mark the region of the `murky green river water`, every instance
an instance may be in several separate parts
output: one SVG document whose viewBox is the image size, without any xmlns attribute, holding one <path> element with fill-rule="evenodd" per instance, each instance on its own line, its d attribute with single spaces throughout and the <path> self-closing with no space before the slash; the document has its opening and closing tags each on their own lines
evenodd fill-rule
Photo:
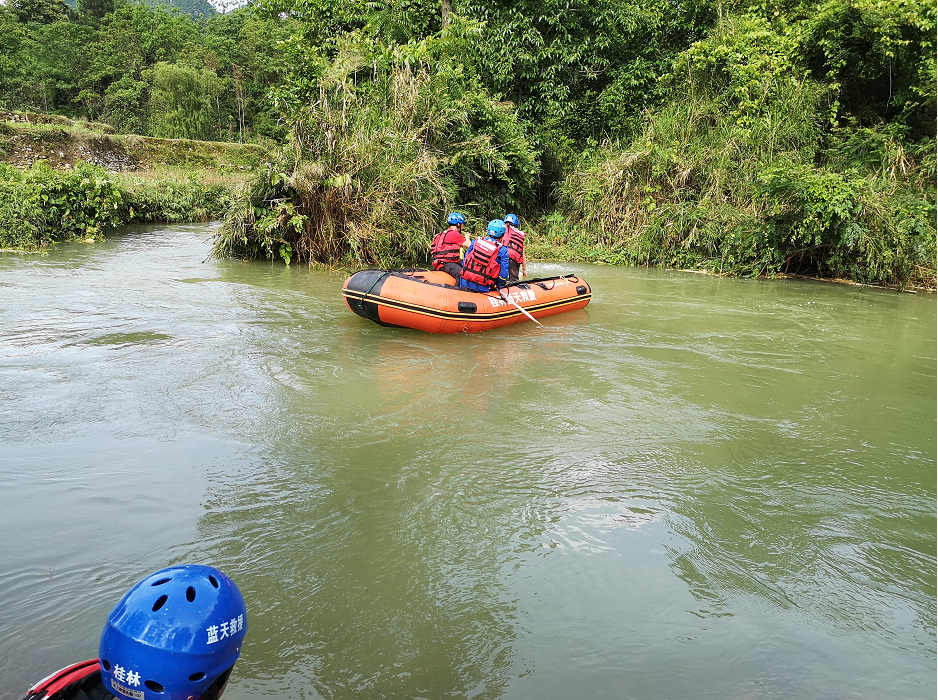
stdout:
<svg viewBox="0 0 938 700">
<path fill-rule="evenodd" d="M 60 246 L 47 257 L 0 257 L 0 698 L 19 698 L 31 682 L 68 663 L 94 657 L 105 615 L 128 587 L 151 570 L 177 562 L 210 562 L 231 574 L 246 596 L 250 632 L 226 698 L 855 698 L 935 698 L 936 689 L 936 298 L 805 282 L 722 280 L 676 272 L 535 264 L 536 275 L 575 270 L 591 282 L 595 298 L 586 310 L 472 336 L 442 337 L 379 327 L 349 313 L 340 296 L 343 274 L 238 262 L 206 262 L 209 227 L 131 228 L 96 246 Z"/>
</svg>

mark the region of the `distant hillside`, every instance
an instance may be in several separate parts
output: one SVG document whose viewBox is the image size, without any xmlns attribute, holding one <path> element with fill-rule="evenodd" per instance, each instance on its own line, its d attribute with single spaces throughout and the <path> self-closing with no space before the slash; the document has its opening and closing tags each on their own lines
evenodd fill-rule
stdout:
<svg viewBox="0 0 938 700">
<path fill-rule="evenodd" d="M 206 16 L 218 13 L 227 13 L 244 6 L 248 4 L 248 0 L 145 0 L 150 7 L 155 7 L 159 5 L 166 5 L 177 8 L 182 12 L 194 17 L 197 17 L 200 13 Z"/>
<path fill-rule="evenodd" d="M 219 13 L 227 13 L 244 6 L 248 4 L 248 0 L 214 0 L 210 3 Z"/>
<path fill-rule="evenodd" d="M 200 15 L 209 16 L 218 13 L 226 13 L 243 6 L 247 4 L 247 0 L 215 0 L 211 3 L 207 0 L 142 0 L 149 6 L 153 8 L 161 5 L 178 8 L 183 13 L 196 18 Z M 77 0 L 65 0 L 73 9 L 77 9 Z"/>
<path fill-rule="evenodd" d="M 162 5 L 178 8 L 183 13 L 196 18 L 200 15 L 209 16 L 217 13 L 216 9 L 206 0 L 145 0 L 146 4 L 153 8 Z"/>
</svg>

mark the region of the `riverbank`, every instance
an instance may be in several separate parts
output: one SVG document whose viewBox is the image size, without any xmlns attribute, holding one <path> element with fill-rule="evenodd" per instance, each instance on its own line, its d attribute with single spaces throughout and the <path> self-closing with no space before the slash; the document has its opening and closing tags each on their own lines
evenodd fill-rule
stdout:
<svg viewBox="0 0 938 700">
<path fill-rule="evenodd" d="M 355 269 L 366 266 L 396 267 L 423 264 L 437 204 L 422 207 L 417 227 L 407 211 L 389 221 L 374 221 L 370 206 L 339 206 L 362 218 L 349 232 L 329 224 L 329 207 L 315 202 L 336 204 L 356 189 L 351 180 L 312 178 L 308 167 L 276 160 L 269 150 L 257 145 L 156 138 L 115 134 L 107 124 L 73 121 L 61 116 L 0 112 L 0 249 L 33 252 L 57 242 L 72 240 L 99 241 L 109 226 L 138 222 L 191 222 L 226 219 L 216 239 L 215 257 L 274 258 Z M 587 214 L 582 206 L 561 208 L 523 220 L 531 260 L 661 267 L 722 276 L 798 277 L 912 291 L 936 291 L 934 247 L 926 225 L 917 225 L 901 212 L 881 212 L 878 221 L 904 221 L 873 247 L 870 234 L 834 246 L 845 261 L 837 270 L 804 258 L 808 249 L 779 238 L 781 227 L 759 215 L 704 236 L 714 223 L 698 207 L 651 198 L 634 228 L 625 227 L 614 217 L 594 221 L 597 210 L 611 206 L 603 200 Z M 477 234 L 488 215 L 471 215 Z M 395 187 L 376 187 L 390 197 Z M 340 219 L 348 224 L 354 217 L 347 211 Z M 724 216 L 737 210 L 724 203 Z M 594 173 L 590 181 L 603 181 L 602 173 Z M 632 202 L 623 194 L 618 204 Z"/>
<path fill-rule="evenodd" d="M 669 269 L 695 274 L 719 277 L 755 277 L 775 279 L 795 279 L 909 292 L 936 293 L 935 258 L 926 254 L 918 259 L 930 260 L 931 264 L 914 264 L 904 281 L 889 282 L 867 279 L 854 279 L 841 275 L 810 274 L 799 271 L 796 264 L 786 265 L 786 259 L 782 256 L 778 267 L 764 266 L 757 269 L 741 270 L 721 256 L 722 250 L 712 248 L 707 256 L 670 240 L 658 241 L 658 245 L 652 245 L 646 240 L 645 231 L 637 232 L 623 241 L 611 231 L 605 233 L 583 225 L 582 219 L 573 220 L 555 214 L 535 219 L 527 228 L 527 253 L 530 261 L 558 261 L 616 266 L 631 266 Z"/>
<path fill-rule="evenodd" d="M 216 176 L 237 175 L 252 172 L 268 158 L 268 149 L 260 145 L 146 137 L 133 134 L 118 134 L 107 124 L 72 120 L 62 116 L 0 111 L 0 162 L 24 169 L 44 161 L 54 170 L 70 170 L 84 161 L 117 172 L 133 172 L 145 177 L 150 173 L 157 174 L 169 168 L 197 169 L 207 171 Z"/>
<path fill-rule="evenodd" d="M 222 217 L 230 206 L 233 192 L 239 181 L 209 182 L 197 171 L 160 176 L 152 179 L 107 171 L 100 166 L 80 161 L 67 171 L 54 170 L 42 160 L 24 170 L 0 163 L 0 248 L 22 251 L 40 251 L 55 243 L 70 241 L 92 242 L 103 239 L 106 229 L 123 224 L 139 222 L 183 222 L 206 221 Z"/>
<path fill-rule="evenodd" d="M 417 74 L 406 63 L 374 58 L 374 78 L 347 95 L 347 81 L 326 84 L 315 109 L 297 109 L 283 116 L 291 128 L 291 147 L 283 151 L 237 200 L 216 238 L 216 257 L 273 258 L 346 267 L 397 267 L 426 264 L 429 242 L 440 229 L 446 211 L 461 211 L 467 216 L 466 234 L 480 235 L 489 219 L 512 211 L 521 217 L 531 259 L 699 270 L 730 276 L 771 278 L 790 273 L 895 288 L 936 288 L 935 135 L 910 124 L 832 120 L 824 105 L 834 89 L 816 78 L 788 81 L 789 64 L 763 55 L 764 24 L 736 17 L 698 48 L 720 66 L 724 56 L 747 49 L 756 63 L 730 80 L 714 79 L 711 63 L 690 52 L 674 63 L 669 100 L 643 114 L 643 128 L 565 156 L 550 139 L 526 132 L 518 111 L 473 88 L 451 86 L 445 60 Z M 340 75 L 354 60 L 340 55 L 331 67 Z M 413 112 L 414 94 L 426 108 Z M 744 97 L 738 112 L 727 108 Z M 460 124 L 483 126 L 461 132 Z"/>
<path fill-rule="evenodd" d="M 267 149 L 258 145 L 155 138 L 117 134 L 106 124 L 76 122 L 60 116 L 0 112 L 0 249 L 22 251 L 39 251 L 56 242 L 101 240 L 107 227 L 136 222 L 194 222 L 222 218 L 230 208 L 235 193 L 269 155 Z"/>
</svg>

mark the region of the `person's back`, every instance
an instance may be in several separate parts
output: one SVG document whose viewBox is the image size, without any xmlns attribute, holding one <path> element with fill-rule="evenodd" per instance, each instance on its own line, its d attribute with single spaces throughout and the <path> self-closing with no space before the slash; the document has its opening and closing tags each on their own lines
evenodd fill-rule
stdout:
<svg viewBox="0 0 938 700">
<path fill-rule="evenodd" d="M 462 273 L 462 250 L 470 244 L 462 232 L 462 228 L 466 221 L 465 217 L 460 213 L 454 212 L 449 215 L 447 220 L 449 227 L 434 237 L 431 243 L 431 264 L 433 269 L 445 272 L 458 281 Z"/>
<path fill-rule="evenodd" d="M 160 570 L 141 581 L 124 595 L 109 615 L 101 637 L 98 658 L 68 667 L 39 682 L 30 689 L 24 700 L 56 699 L 63 700 L 217 700 L 223 692 L 238 656 L 247 630 L 246 609 L 238 587 L 224 574 L 211 566 L 181 565 Z"/>
<path fill-rule="evenodd" d="M 521 276 L 526 276 L 526 261 L 524 249 L 526 234 L 519 228 L 520 222 L 517 216 L 513 214 L 508 214 L 503 218 L 506 225 L 506 232 L 503 243 L 507 249 L 509 260 L 509 271 L 508 276 L 509 282 L 519 282 L 519 268 Z"/>
<path fill-rule="evenodd" d="M 508 267 L 509 259 L 507 249 L 499 242 L 505 233 L 505 223 L 499 220 L 493 220 L 488 225 L 486 238 L 478 238 L 470 245 L 463 262 L 463 270 L 459 283 L 460 287 L 482 292 L 499 289 L 508 282 Z"/>
</svg>

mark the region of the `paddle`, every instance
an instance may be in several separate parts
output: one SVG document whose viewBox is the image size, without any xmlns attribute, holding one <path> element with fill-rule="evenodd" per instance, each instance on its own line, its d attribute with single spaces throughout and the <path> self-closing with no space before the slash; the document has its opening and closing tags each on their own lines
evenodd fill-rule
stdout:
<svg viewBox="0 0 938 700">
<path fill-rule="evenodd" d="M 530 314 L 516 302 L 510 298 L 510 295 L 506 296 L 502 294 L 501 290 L 499 288 L 498 292 L 502 299 L 512 304 L 526 316 L 532 321 L 538 325 L 543 325 L 538 321 Z"/>
</svg>

